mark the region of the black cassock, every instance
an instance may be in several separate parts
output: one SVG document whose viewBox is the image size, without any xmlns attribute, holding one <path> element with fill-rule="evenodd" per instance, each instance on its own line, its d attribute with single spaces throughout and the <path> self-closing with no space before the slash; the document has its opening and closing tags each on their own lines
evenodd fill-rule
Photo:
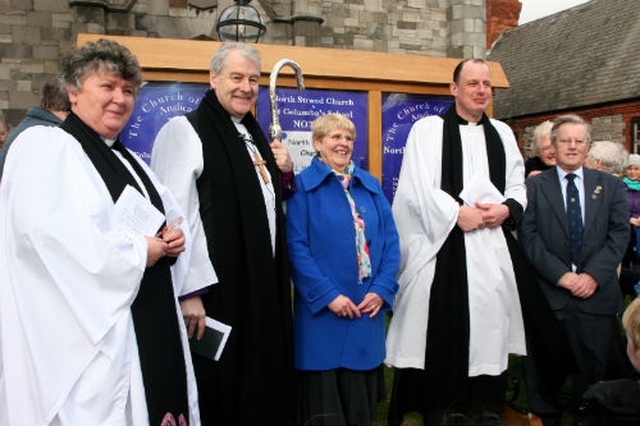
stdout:
<svg viewBox="0 0 640 426">
<path fill-rule="evenodd" d="M 210 256 L 219 280 L 202 298 L 208 315 L 233 327 L 219 363 L 193 354 L 203 425 L 292 425 L 295 394 L 294 387 L 291 298 L 284 217 L 281 205 L 282 197 L 279 185 L 273 184 L 276 191 L 276 222 L 277 226 L 275 258 L 272 251 L 270 231 L 261 188 L 252 162 L 247 154 L 246 147 L 230 117 L 218 102 L 214 91 L 209 89 L 197 110 L 186 115 L 203 144 L 204 171 L 197 181 L 201 216 Z M 267 141 L 252 114 L 248 113 L 242 122 L 251 134 L 274 182 L 279 182 L 279 172 Z"/>
</svg>

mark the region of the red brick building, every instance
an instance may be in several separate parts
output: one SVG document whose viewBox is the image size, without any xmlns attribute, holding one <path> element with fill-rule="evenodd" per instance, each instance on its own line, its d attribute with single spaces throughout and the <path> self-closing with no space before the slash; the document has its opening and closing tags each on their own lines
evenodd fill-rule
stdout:
<svg viewBox="0 0 640 426">
<path fill-rule="evenodd" d="M 521 2 L 517 0 L 486 0 L 487 27 L 486 31 L 487 49 L 491 48 L 492 44 L 496 41 L 503 31 L 517 27 L 519 22 L 519 18 L 522 7 Z"/>
</svg>

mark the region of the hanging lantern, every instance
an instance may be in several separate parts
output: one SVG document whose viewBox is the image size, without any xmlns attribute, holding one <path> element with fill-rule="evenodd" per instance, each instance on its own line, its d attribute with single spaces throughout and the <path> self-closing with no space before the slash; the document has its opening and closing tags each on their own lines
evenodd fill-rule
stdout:
<svg viewBox="0 0 640 426">
<path fill-rule="evenodd" d="M 234 41 L 255 43 L 259 42 L 266 32 L 266 28 L 258 11 L 253 7 L 249 5 L 251 0 L 235 0 L 235 4 L 226 8 L 221 13 L 216 28 L 220 41 Z"/>
</svg>

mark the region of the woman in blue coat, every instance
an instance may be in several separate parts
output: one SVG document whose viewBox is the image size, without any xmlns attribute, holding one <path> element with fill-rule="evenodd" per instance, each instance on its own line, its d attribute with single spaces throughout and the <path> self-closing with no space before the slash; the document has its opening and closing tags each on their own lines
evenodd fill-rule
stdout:
<svg viewBox="0 0 640 426">
<path fill-rule="evenodd" d="M 328 114 L 315 120 L 312 126 L 312 138 L 317 155 L 310 166 L 297 176 L 298 190 L 287 203 L 287 228 L 291 274 L 295 287 L 295 314 L 294 331 L 295 365 L 300 373 L 298 423 L 310 426 L 323 425 L 370 425 L 376 418 L 377 403 L 385 396 L 382 362 L 385 357 L 385 312 L 391 308 L 397 288 L 396 275 L 400 258 L 398 238 L 390 207 L 376 178 L 354 165 L 351 159 L 355 137 L 355 126 L 347 117 L 337 114 Z"/>
</svg>

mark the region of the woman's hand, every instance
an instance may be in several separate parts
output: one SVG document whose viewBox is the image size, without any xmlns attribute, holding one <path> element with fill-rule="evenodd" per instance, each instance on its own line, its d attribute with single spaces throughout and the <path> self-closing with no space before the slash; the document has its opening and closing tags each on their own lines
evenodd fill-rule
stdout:
<svg viewBox="0 0 640 426">
<path fill-rule="evenodd" d="M 369 317 L 372 318 L 377 314 L 385 303 L 383 299 L 376 293 L 371 292 L 366 294 L 363 300 L 356 308 L 362 313 L 366 313 L 371 312 Z"/>
<path fill-rule="evenodd" d="M 161 239 L 156 237 L 144 237 L 147 241 L 148 245 L 148 251 L 146 267 L 148 268 L 153 266 L 160 258 L 166 255 L 167 248 L 168 244 Z"/>
<path fill-rule="evenodd" d="M 181 228 L 176 226 L 171 227 L 166 227 L 162 230 L 161 235 L 162 240 L 167 244 L 166 256 L 176 257 L 180 255 L 185 249 L 185 239 L 184 234 Z"/>
<path fill-rule="evenodd" d="M 196 336 L 197 340 L 201 340 L 204 334 L 205 326 L 205 309 L 200 296 L 197 296 L 180 301 L 180 305 L 183 317 L 188 333 L 188 337 L 192 339 L 197 327 L 197 334 Z"/>
<path fill-rule="evenodd" d="M 361 314 L 358 308 L 349 298 L 343 295 L 338 295 L 333 301 L 329 303 L 328 308 L 336 315 L 340 317 L 344 317 L 348 316 L 352 320 L 354 316 L 360 318 Z"/>
</svg>

